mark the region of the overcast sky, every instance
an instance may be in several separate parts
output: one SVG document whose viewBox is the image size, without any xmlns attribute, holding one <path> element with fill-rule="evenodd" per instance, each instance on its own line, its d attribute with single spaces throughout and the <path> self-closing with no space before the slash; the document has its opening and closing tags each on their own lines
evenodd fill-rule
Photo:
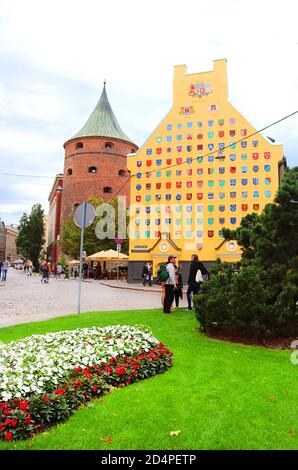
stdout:
<svg viewBox="0 0 298 470">
<path fill-rule="evenodd" d="M 298 32 L 297 28 L 298 4 L 297 0 L 246 0 L 152 0 L 148 2 L 136 0 L 0 0 L 0 173 L 52 176 L 63 170 L 64 152 L 63 143 L 81 128 L 89 116 L 101 94 L 103 81 L 107 78 L 107 93 L 114 112 L 124 132 L 140 146 L 171 108 L 173 65 L 186 64 L 189 72 L 198 72 L 212 69 L 212 59 L 227 58 L 228 65 L 229 101 L 258 129 L 298 109 Z M 54 179 L 11 176 L 0 174 L 0 216 L 5 223 L 17 223 L 23 212 L 28 211 L 34 203 L 40 202 L 48 213 L 48 195 Z M 284 152 L 290 166 L 298 166 L 298 115 L 273 127 L 264 133 L 284 144 Z"/>
</svg>

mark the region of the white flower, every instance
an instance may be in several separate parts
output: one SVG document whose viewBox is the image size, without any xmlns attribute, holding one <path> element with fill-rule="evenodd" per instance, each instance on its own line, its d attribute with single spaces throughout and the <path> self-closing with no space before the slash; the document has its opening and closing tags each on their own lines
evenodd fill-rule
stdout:
<svg viewBox="0 0 298 470">
<path fill-rule="evenodd" d="M 14 341 L 6 345 L 1 345 L 0 372 L 0 388 L 3 399 L 7 400 L 13 397 L 25 396 L 33 392 L 43 393 L 49 381 L 56 385 L 61 382 L 67 371 L 73 369 L 79 365 L 84 368 L 95 364 L 106 363 L 112 357 L 127 355 L 136 355 L 142 350 L 148 351 L 159 343 L 157 339 L 141 328 L 117 325 L 103 328 L 94 327 L 41 335 L 33 335 L 20 341 Z"/>
</svg>

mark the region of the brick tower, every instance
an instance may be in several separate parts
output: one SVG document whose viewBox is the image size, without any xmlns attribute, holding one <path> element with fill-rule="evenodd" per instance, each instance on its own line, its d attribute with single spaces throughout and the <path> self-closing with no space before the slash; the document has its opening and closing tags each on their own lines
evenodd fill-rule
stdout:
<svg viewBox="0 0 298 470">
<path fill-rule="evenodd" d="M 134 153 L 138 150 L 138 146 L 124 134 L 119 125 L 110 105 L 106 92 L 106 83 L 104 83 L 102 94 L 95 108 L 87 121 L 80 131 L 64 143 L 65 153 L 61 217 L 61 226 L 66 218 L 70 217 L 72 209 L 92 196 L 109 201 L 122 187 L 129 176 L 127 168 L 127 154 Z M 129 204 L 130 186 L 128 182 L 118 194 L 127 197 L 127 205 Z"/>
</svg>

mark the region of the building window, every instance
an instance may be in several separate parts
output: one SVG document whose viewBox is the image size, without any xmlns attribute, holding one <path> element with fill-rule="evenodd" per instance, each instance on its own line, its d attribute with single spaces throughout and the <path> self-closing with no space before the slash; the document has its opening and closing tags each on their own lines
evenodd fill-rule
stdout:
<svg viewBox="0 0 298 470">
<path fill-rule="evenodd" d="M 131 150 L 131 153 L 136 153 L 136 151 L 133 147 Z"/>
<path fill-rule="evenodd" d="M 76 142 L 76 149 L 80 149 L 83 148 L 83 143 L 82 142 L 78 142 L 77 144 Z"/>
<path fill-rule="evenodd" d="M 112 193 L 112 188 L 110 187 L 104 187 L 103 190 L 104 193 Z"/>
<path fill-rule="evenodd" d="M 105 145 L 105 147 L 107 150 L 112 149 L 113 145 L 111 142 L 106 142 Z"/>
<path fill-rule="evenodd" d="M 70 167 L 67 171 L 67 175 L 69 176 L 72 175 L 72 170 Z"/>
<path fill-rule="evenodd" d="M 91 166 L 90 168 L 89 166 L 88 172 L 91 173 L 97 173 L 97 168 L 95 166 Z"/>
<path fill-rule="evenodd" d="M 125 170 L 119 170 L 118 174 L 120 175 L 118 176 L 126 176 L 126 174 Z"/>
</svg>

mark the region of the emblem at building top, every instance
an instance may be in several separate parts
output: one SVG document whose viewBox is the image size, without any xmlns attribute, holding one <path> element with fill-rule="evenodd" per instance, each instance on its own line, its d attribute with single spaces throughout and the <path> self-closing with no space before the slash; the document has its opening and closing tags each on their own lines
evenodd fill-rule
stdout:
<svg viewBox="0 0 298 470">
<path fill-rule="evenodd" d="M 204 96 L 208 95 L 212 93 L 212 88 L 210 84 L 208 83 L 198 83 L 196 84 L 191 84 L 190 87 L 188 94 L 188 95 L 193 97 L 197 97 L 202 98 L 200 97 Z"/>
</svg>

